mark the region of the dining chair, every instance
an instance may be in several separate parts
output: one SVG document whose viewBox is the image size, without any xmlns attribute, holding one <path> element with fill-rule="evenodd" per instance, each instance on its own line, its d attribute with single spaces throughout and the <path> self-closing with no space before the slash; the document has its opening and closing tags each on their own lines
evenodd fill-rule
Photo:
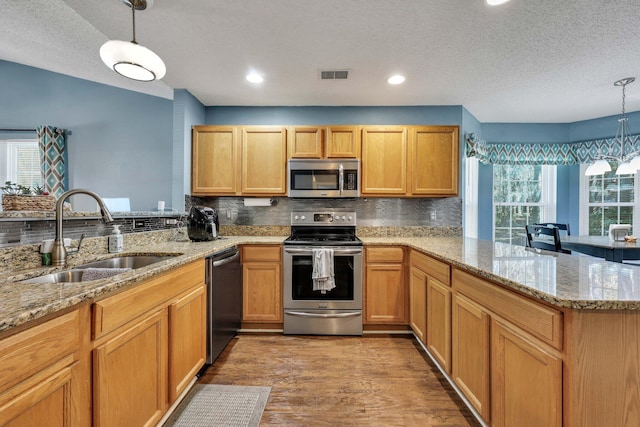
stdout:
<svg viewBox="0 0 640 427">
<path fill-rule="evenodd" d="M 525 226 L 526 232 L 526 238 L 527 246 L 533 248 L 569 254 L 572 252 L 561 248 L 561 244 L 558 227 L 534 224 Z"/>
<path fill-rule="evenodd" d="M 550 227 L 554 227 L 561 231 L 566 231 L 566 235 L 569 236 L 570 234 L 570 227 L 568 223 L 537 223 L 533 225 L 538 225 Z"/>
</svg>

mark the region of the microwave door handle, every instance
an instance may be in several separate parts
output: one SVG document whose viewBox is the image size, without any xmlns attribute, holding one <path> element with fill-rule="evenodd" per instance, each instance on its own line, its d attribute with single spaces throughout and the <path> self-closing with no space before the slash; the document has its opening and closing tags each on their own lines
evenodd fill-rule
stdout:
<svg viewBox="0 0 640 427">
<path fill-rule="evenodd" d="M 339 167 L 339 187 L 340 195 L 342 195 L 344 191 L 344 169 L 343 164 L 340 164 Z"/>
</svg>

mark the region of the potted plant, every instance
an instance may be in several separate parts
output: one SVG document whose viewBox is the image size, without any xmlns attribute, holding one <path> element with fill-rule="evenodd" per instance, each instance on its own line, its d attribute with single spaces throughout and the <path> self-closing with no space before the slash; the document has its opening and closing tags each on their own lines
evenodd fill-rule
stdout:
<svg viewBox="0 0 640 427">
<path fill-rule="evenodd" d="M 45 210 L 47 211 L 55 209 L 55 198 L 47 193 L 44 186 L 37 185 L 33 188 L 8 181 L 7 180 L 4 185 L 0 189 L 2 192 L 2 207 L 4 211 L 40 211 Z"/>
</svg>

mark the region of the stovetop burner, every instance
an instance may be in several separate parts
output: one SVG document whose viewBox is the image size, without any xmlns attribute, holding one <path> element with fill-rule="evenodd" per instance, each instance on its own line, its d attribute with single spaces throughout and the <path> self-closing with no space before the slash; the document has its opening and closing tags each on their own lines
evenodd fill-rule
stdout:
<svg viewBox="0 0 640 427">
<path fill-rule="evenodd" d="M 362 242 L 356 235 L 355 216 L 355 212 L 292 212 L 291 217 L 291 236 L 284 241 L 284 245 L 329 246 L 362 246 Z"/>
</svg>

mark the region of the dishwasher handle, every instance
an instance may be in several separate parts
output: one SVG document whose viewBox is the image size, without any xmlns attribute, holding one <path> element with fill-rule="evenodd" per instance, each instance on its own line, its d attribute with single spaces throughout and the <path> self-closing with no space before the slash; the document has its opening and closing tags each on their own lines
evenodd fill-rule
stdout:
<svg viewBox="0 0 640 427">
<path fill-rule="evenodd" d="M 235 254 L 229 257 L 224 258 L 212 262 L 213 267 L 219 267 L 233 261 L 239 257 L 239 251 L 236 251 Z"/>
</svg>

